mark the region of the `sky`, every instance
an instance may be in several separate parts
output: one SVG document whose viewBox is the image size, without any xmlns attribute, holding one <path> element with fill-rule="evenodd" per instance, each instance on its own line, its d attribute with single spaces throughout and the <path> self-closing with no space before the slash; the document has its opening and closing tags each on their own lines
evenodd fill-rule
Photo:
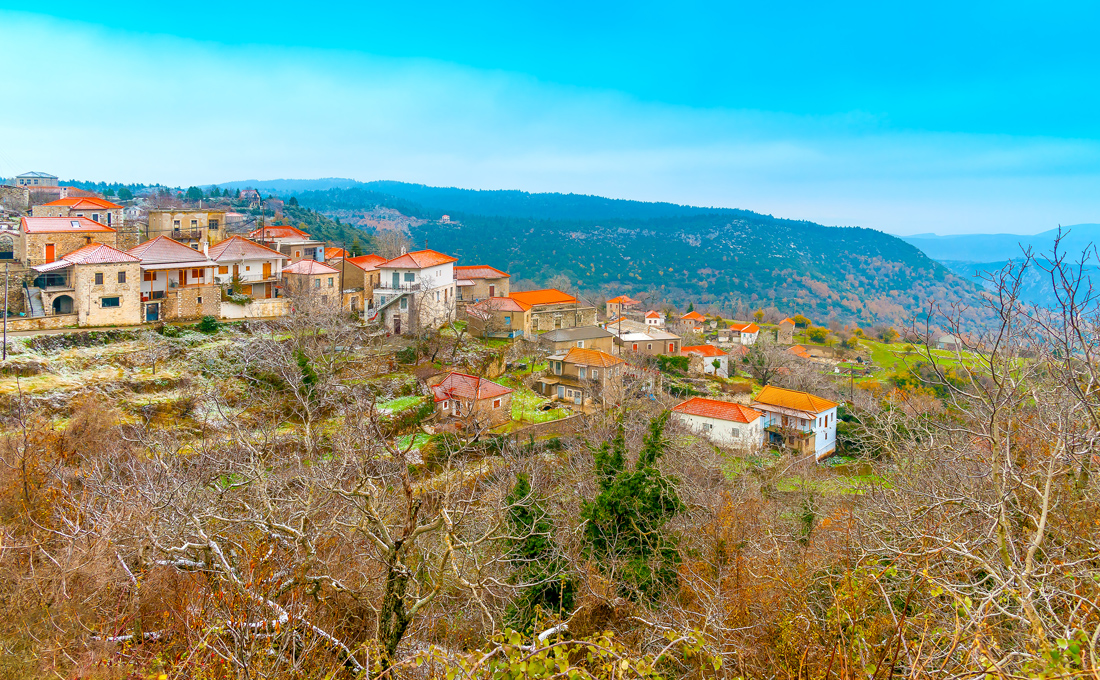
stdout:
<svg viewBox="0 0 1100 680">
<path fill-rule="evenodd" d="M 116 1 L 91 14 L 88 4 L 57 0 L 27 12 L 24 4 L 0 0 L 0 26 L 5 56 L 0 128 L 0 177 L 38 169 L 66 178 L 187 185 L 250 179 L 345 177 L 366 181 L 384 179 L 469 188 L 567 192 L 738 208 L 832 225 L 869 227 L 893 233 L 1035 233 L 1068 224 L 1100 221 L 1100 44 L 1093 34 L 1100 6 L 1082 3 L 754 3 L 726 2 L 330 3 L 238 2 L 222 5 Z"/>
</svg>

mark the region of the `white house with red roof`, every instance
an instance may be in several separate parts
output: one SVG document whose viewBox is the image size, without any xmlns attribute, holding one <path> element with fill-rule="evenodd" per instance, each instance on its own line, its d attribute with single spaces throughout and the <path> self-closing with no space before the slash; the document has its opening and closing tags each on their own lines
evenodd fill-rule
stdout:
<svg viewBox="0 0 1100 680">
<path fill-rule="evenodd" d="M 378 284 L 373 291 L 374 306 L 368 320 L 381 323 L 386 329 L 395 334 L 414 332 L 429 328 L 436 328 L 456 318 L 456 287 L 454 269 L 456 258 L 431 250 L 426 249 L 407 253 L 377 265 L 380 275 Z"/>
<path fill-rule="evenodd" d="M 123 207 L 108 200 L 96 197 L 68 197 L 32 207 L 32 217 L 86 217 L 98 223 L 104 224 L 110 227 L 121 228 L 124 224 L 125 216 Z"/>
<path fill-rule="evenodd" d="M 751 322 L 742 324 L 735 323 L 730 326 L 729 330 L 731 342 L 737 344 L 748 346 L 754 345 L 759 337 L 760 329 L 756 324 Z"/>
<path fill-rule="evenodd" d="M 281 279 L 281 273 L 288 256 L 284 254 L 239 236 L 234 236 L 220 242 L 209 248 L 207 254 L 218 266 L 215 276 L 216 282 L 223 285 L 231 283 L 235 279 L 239 280 L 248 295 L 255 299 L 267 299 L 277 296 L 276 285 Z"/>
<path fill-rule="evenodd" d="M 694 397 L 672 408 L 672 419 L 687 428 L 704 436 L 714 444 L 744 450 L 757 450 L 764 444 L 764 418 L 761 412 L 747 406 L 740 404 L 701 397 Z"/>
<path fill-rule="evenodd" d="M 75 326 L 131 325 L 141 323 L 140 274 L 140 259 L 106 244 L 91 243 L 53 261 L 31 267 L 37 274 L 35 287 L 30 290 L 32 316 L 75 315 Z"/>
<path fill-rule="evenodd" d="M 446 375 L 443 380 L 431 388 L 437 414 L 441 420 L 460 420 L 472 427 L 495 427 L 511 420 L 511 404 L 513 390 L 487 379 L 463 373 L 451 372 Z"/>
<path fill-rule="evenodd" d="M 650 309 L 644 316 L 644 323 L 646 327 L 660 328 L 664 326 L 664 316 L 660 313 Z"/>
<path fill-rule="evenodd" d="M 765 427 L 772 443 L 784 446 L 804 455 L 813 454 L 818 461 L 836 452 L 836 427 L 838 403 L 809 393 L 766 385 L 751 402 L 752 407 L 765 415 Z"/>
<path fill-rule="evenodd" d="M 729 377 L 729 354 L 714 345 L 705 344 L 701 345 L 681 347 L 681 356 L 700 357 L 702 365 L 702 372 L 706 375 L 713 375 L 724 378 Z"/>
</svg>

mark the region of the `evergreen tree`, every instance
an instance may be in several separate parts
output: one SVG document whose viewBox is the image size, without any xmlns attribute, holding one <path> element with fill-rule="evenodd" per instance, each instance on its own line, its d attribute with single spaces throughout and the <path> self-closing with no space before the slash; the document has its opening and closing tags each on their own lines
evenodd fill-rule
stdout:
<svg viewBox="0 0 1100 680">
<path fill-rule="evenodd" d="M 653 601 L 663 592 L 676 584 L 679 555 L 673 541 L 663 529 L 671 518 L 685 509 L 676 492 L 676 479 L 664 476 L 655 466 L 669 445 L 662 435 L 670 416 L 667 411 L 652 421 L 633 470 L 625 470 L 626 448 L 622 425 L 611 443 L 604 443 L 595 453 L 595 472 L 600 490 L 595 499 L 582 507 L 582 517 L 586 520 L 585 533 L 590 555 L 601 561 L 606 569 L 612 559 L 621 561 L 615 574 L 625 596 Z"/>
<path fill-rule="evenodd" d="M 118 191 L 118 198 L 121 200 L 130 200 L 133 198 L 133 194 L 129 188 L 125 187 L 121 187 Z"/>
<path fill-rule="evenodd" d="M 553 523 L 532 491 L 527 474 L 518 474 L 516 483 L 507 498 L 510 544 L 509 559 L 517 569 L 510 581 L 530 584 L 508 607 L 505 613 L 505 622 L 514 629 L 528 633 L 538 621 L 541 612 L 561 615 L 573 609 L 575 585 L 568 575 L 564 563 L 554 554 L 553 539 Z"/>
<path fill-rule="evenodd" d="M 196 201 L 200 200 L 204 197 L 203 193 L 201 189 L 195 186 L 192 186 L 187 189 L 186 198 L 190 201 Z"/>
<path fill-rule="evenodd" d="M 693 303 L 689 303 L 687 310 L 687 313 L 690 313 L 694 311 L 694 305 Z"/>
</svg>

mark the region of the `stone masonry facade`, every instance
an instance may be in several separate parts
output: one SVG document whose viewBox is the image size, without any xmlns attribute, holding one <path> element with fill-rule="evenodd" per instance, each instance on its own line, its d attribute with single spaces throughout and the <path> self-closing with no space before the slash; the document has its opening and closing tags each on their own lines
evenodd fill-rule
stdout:
<svg viewBox="0 0 1100 680">
<path fill-rule="evenodd" d="M 54 255 L 56 260 L 91 243 L 98 243 L 117 248 L 117 236 L 114 231 L 106 232 L 39 233 L 22 234 L 15 247 L 15 257 L 28 267 L 32 267 L 46 263 L 45 255 L 46 245 L 52 243 L 55 247 Z"/>
</svg>

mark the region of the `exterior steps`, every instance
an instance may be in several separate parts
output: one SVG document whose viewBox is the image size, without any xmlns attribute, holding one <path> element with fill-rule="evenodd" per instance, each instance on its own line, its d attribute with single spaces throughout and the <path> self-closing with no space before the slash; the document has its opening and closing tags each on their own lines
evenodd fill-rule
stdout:
<svg viewBox="0 0 1100 680">
<path fill-rule="evenodd" d="M 41 289 L 36 287 L 28 287 L 24 289 L 30 317 L 40 317 L 45 316 L 41 294 Z"/>
</svg>

